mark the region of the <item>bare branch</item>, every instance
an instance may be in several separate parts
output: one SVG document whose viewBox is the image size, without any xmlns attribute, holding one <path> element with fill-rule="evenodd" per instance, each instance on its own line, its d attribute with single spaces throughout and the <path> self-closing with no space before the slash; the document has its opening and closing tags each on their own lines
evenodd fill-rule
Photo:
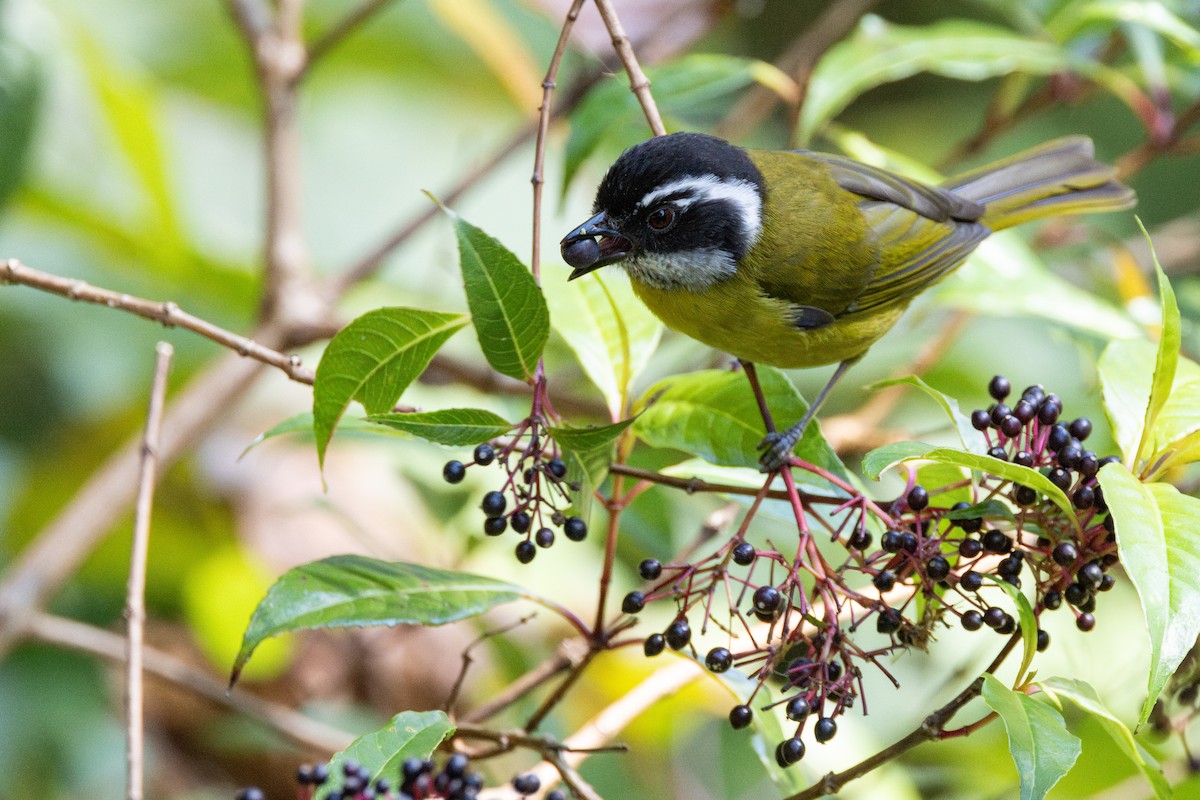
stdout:
<svg viewBox="0 0 1200 800">
<path fill-rule="evenodd" d="M 128 312 L 159 323 L 166 327 L 180 327 L 194 332 L 231 350 L 239 355 L 250 358 L 283 371 L 291 380 L 311 385 L 314 378 L 313 372 L 302 366 L 300 357 L 279 352 L 255 340 L 219 327 L 187 312 L 171 301 L 154 301 L 93 286 L 81 280 L 64 278 L 28 267 L 14 258 L 0 264 L 0 284 L 14 284 L 28 286 L 78 301 L 92 303 Z"/>
<path fill-rule="evenodd" d="M 595 0 L 596 6 L 612 39 L 613 45 L 630 80 L 630 87 L 640 103 L 652 132 L 657 136 L 666 134 L 666 130 L 653 97 L 650 91 L 650 81 L 641 68 L 631 43 L 621 24 L 611 0 Z"/>
<path fill-rule="evenodd" d="M 156 349 L 157 356 L 141 453 L 141 471 L 138 489 L 125 611 L 127 619 L 126 682 L 127 742 L 127 797 L 131 800 L 140 800 L 144 795 L 143 762 L 144 742 L 143 648 L 144 644 L 146 567 L 149 543 L 150 521 L 157 474 L 157 455 L 160 441 L 162 416 L 165 400 L 167 376 L 174 350 L 169 343 L 160 342 Z"/>
<path fill-rule="evenodd" d="M 151 647 L 145 647 L 143 665 L 146 672 L 186 689 L 218 705 L 229 708 L 259 719 L 299 746 L 323 755 L 328 755 L 343 749 L 353 741 L 354 735 L 307 717 L 288 707 L 242 692 L 230 695 L 225 682 L 170 655 Z M 39 612 L 32 617 L 28 628 L 30 635 L 40 641 L 76 651 L 98 656 L 114 663 L 122 663 L 125 659 L 125 641 L 123 637 L 100 628 L 50 614 Z"/>
</svg>

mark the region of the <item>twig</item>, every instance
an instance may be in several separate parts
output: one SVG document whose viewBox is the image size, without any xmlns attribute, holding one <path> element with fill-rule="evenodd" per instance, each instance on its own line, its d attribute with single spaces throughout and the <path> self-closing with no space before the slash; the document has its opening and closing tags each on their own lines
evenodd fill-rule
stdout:
<svg viewBox="0 0 1200 800">
<path fill-rule="evenodd" d="M 157 475 L 157 461 L 168 372 L 174 351 L 169 343 L 161 342 L 156 347 L 156 361 L 141 454 L 141 468 L 135 514 L 125 612 L 127 619 L 126 707 L 127 721 L 127 797 L 131 800 L 140 800 L 144 795 L 144 774 L 143 770 L 144 736 L 143 649 L 144 645 L 146 568 L 149 542 L 151 514 Z"/>
<path fill-rule="evenodd" d="M 665 486 L 680 489 L 689 494 L 698 493 L 715 493 L 754 497 L 760 494 L 761 488 L 711 482 L 698 478 L 686 478 L 669 475 L 620 463 L 615 463 L 610 466 L 610 472 Z M 801 499 L 806 503 L 821 504 L 839 504 L 844 502 L 844 498 L 827 497 L 800 492 Z M 764 497 L 779 500 L 789 500 L 788 493 L 784 490 L 769 490 Z"/>
<path fill-rule="evenodd" d="M 315 62 L 319 60 L 377 13 L 385 7 L 392 0 L 365 0 L 361 4 L 324 32 L 308 46 L 306 56 L 296 76 L 296 80 L 302 80 Z"/>
<path fill-rule="evenodd" d="M 812 800 L 836 793 L 849 782 L 863 776 L 920 744 L 939 738 L 950 719 L 982 692 L 983 678 L 982 673 L 966 688 L 944 705 L 926 717 L 918 727 L 900 740 L 840 773 L 829 773 L 821 780 L 803 791 L 786 798 L 786 800 Z M 1021 638 L 1018 632 L 1013 634 L 990 664 L 983 670 L 983 674 L 993 673 L 1003 662 Z"/>
<path fill-rule="evenodd" d="M 184 311 L 175 302 L 150 300 L 93 286 L 81 280 L 64 278 L 28 267 L 14 258 L 0 264 L 0 284 L 13 284 L 22 285 L 59 295 L 68 299 L 96 304 L 128 312 L 159 323 L 166 327 L 180 327 L 194 332 L 231 350 L 239 355 L 253 359 L 283 371 L 291 380 L 310 385 L 314 379 L 314 372 L 302 366 L 300 357 L 279 352 L 251 338 L 231 332 Z"/>
<path fill-rule="evenodd" d="M 460 718 L 462 722 L 477 723 L 485 721 L 527 695 L 541 685 L 559 674 L 580 664 L 587 653 L 588 645 L 580 638 L 564 640 L 554 654 L 538 666 L 522 675 L 488 701 Z"/>
<path fill-rule="evenodd" d="M 355 738 L 352 734 L 305 716 L 288 707 L 241 692 L 230 696 L 224 681 L 152 647 L 143 649 L 143 666 L 146 672 L 183 688 L 218 705 L 230 708 L 258 719 L 298 746 L 322 755 L 328 755 L 345 748 Z M 126 645 L 124 637 L 90 625 L 38 611 L 31 620 L 27 632 L 37 640 L 72 650 L 97 656 L 121 664 L 126 658 Z"/>
<path fill-rule="evenodd" d="M 631 43 L 621 24 L 611 0 L 595 0 L 595 4 L 611 37 L 614 48 L 630 80 L 630 88 L 637 98 L 653 134 L 658 136 L 667 134 L 653 96 L 650 91 L 650 81 L 641 68 Z"/>
<path fill-rule="evenodd" d="M 542 83 L 543 99 L 539 108 L 533 173 L 531 179 L 533 190 L 532 239 L 531 252 L 531 270 L 535 280 L 540 284 L 541 265 L 540 250 L 542 214 L 542 201 L 546 145 L 551 117 L 551 103 L 561 62 L 566 50 L 570 35 L 585 0 L 574 0 L 566 15 L 555 50 Z"/>
<path fill-rule="evenodd" d="M 494 630 L 485 631 L 465 647 L 461 655 L 462 664 L 458 675 L 449 693 L 444 705 L 446 712 L 452 715 L 468 671 L 474 660 L 471 655 L 471 651 L 493 637 L 510 632 L 518 627 L 527 624 L 536 614 L 532 613 L 522 617 L 511 623 Z"/>
</svg>

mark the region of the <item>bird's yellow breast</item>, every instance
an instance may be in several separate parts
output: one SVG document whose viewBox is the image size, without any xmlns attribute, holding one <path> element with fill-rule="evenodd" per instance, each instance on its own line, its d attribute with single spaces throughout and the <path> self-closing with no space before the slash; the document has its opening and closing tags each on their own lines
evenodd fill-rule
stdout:
<svg viewBox="0 0 1200 800">
<path fill-rule="evenodd" d="M 653 313 L 669 327 L 741 359 L 783 368 L 800 368 L 824 365 L 858 357 L 895 323 L 904 310 L 903 306 L 876 310 L 868 315 L 849 314 L 822 328 L 803 330 L 790 323 L 792 317 L 786 303 L 764 295 L 750 278 L 737 275 L 702 292 L 657 289 L 636 280 L 631 281 L 635 292 Z"/>
</svg>

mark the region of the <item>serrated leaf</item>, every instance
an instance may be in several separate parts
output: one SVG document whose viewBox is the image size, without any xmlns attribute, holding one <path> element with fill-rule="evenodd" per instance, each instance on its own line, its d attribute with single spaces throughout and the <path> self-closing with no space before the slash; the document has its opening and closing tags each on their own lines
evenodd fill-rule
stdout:
<svg viewBox="0 0 1200 800">
<path fill-rule="evenodd" d="M 1139 716 L 1138 726 L 1146 721 L 1163 687 L 1200 636 L 1200 535 L 1200 499 L 1181 494 L 1171 485 L 1160 483 L 1143 484 L 1122 465 L 1114 463 L 1103 466 L 1098 477 L 1116 526 L 1118 548 L 1122 565 L 1138 591 L 1146 621 L 1151 644 L 1151 663 L 1146 700 Z"/>
<path fill-rule="evenodd" d="M 1090 715 L 1113 740 L 1121 751 L 1139 770 L 1147 779 L 1159 800 L 1164 800 L 1172 796 L 1171 789 L 1156 759 L 1136 741 L 1131 730 L 1107 708 L 1092 686 L 1081 680 L 1059 677 L 1038 683 L 1044 690 L 1055 697 L 1068 699 Z"/>
<path fill-rule="evenodd" d="M 576 462 L 583 471 L 590 486 L 597 487 L 604 481 L 612 461 L 612 446 L 619 436 L 633 423 L 634 419 L 627 419 L 610 425 L 581 428 L 574 428 L 563 426 L 549 429 L 551 436 L 563 449 L 572 461 Z"/>
<path fill-rule="evenodd" d="M 467 408 L 453 408 L 427 412 L 378 414 L 369 416 L 368 421 L 436 443 L 451 446 L 464 446 L 484 443 L 511 430 L 514 426 L 495 413 L 483 409 Z"/>
<path fill-rule="evenodd" d="M 663 328 L 662 324 L 634 295 L 627 278 L 623 273 L 607 274 L 594 273 L 583 280 L 567 283 L 567 274 L 565 270 L 551 272 L 543 277 L 543 287 L 552 306 L 551 324 L 575 354 L 584 372 L 603 394 L 612 418 L 617 419 L 627 410 L 631 385 L 645 367 L 658 344 Z"/>
<path fill-rule="evenodd" d="M 461 270 L 468 304 L 481 349 L 492 368 L 504 375 L 531 382 L 549 335 L 549 311 L 541 289 L 526 266 L 499 241 L 442 206 L 452 221 L 458 243 Z"/>
<path fill-rule="evenodd" d="M 984 675 L 982 695 L 987 705 L 999 715 L 1007 732 L 1010 751 L 1019 774 L 1021 800 L 1042 800 L 1050 790 L 1073 766 L 1081 751 L 1081 741 L 1067 730 L 1062 715 L 1054 709 L 1022 693 L 1014 692 L 989 673 Z"/>
<path fill-rule="evenodd" d="M 744 374 L 725 370 L 707 370 L 668 378 L 647 389 L 639 403 L 645 409 L 634 424 L 635 434 L 652 446 L 679 449 L 720 465 L 757 467 L 759 454 L 757 447 L 765 435 L 765 428 L 754 395 Z M 777 423 L 787 425 L 800 418 L 808 406 L 786 375 L 774 368 L 759 366 L 757 374 L 769 407 Z M 810 423 L 795 451 L 796 455 L 841 477 L 846 478 L 844 466 L 820 434 L 818 425 Z"/>
<path fill-rule="evenodd" d="M 330 341 L 317 368 L 314 384 L 313 425 L 319 460 L 322 466 L 326 448 L 338 421 L 352 400 L 358 400 L 370 415 L 391 411 L 406 387 L 417 378 L 446 340 L 470 321 L 466 315 L 407 308 L 387 307 L 368 312 L 351 322 Z"/>
<path fill-rule="evenodd" d="M 900 378 L 887 380 L 872 385 L 871 390 L 893 385 L 908 385 L 918 388 L 934 399 L 943 410 L 955 428 L 964 447 L 971 452 L 983 454 L 987 449 L 987 443 L 981 432 L 973 427 L 969 417 L 961 412 L 957 400 L 933 388 L 918 376 L 908 376 Z"/>
<path fill-rule="evenodd" d="M 394 716 L 385 727 L 357 738 L 345 750 L 334 755 L 330 763 L 330 775 L 341 776 L 344 763 L 352 761 L 369 770 L 372 784 L 379 776 L 394 780 L 400 773 L 400 767 L 406 758 L 427 759 L 440 743 L 455 731 L 455 727 L 443 711 L 428 711 L 422 712 L 406 711 Z M 341 782 L 332 781 L 317 792 L 317 797 L 324 797 Z"/>
<path fill-rule="evenodd" d="M 875 479 L 884 469 L 901 461 L 924 459 L 955 465 L 982 472 L 1032 488 L 1057 505 L 1077 528 L 1076 511 L 1063 491 L 1053 484 L 1037 470 L 987 456 L 915 442 L 903 442 L 878 448 L 863 459 L 863 471 Z"/>
<path fill-rule="evenodd" d="M 233 669 L 231 684 L 258 644 L 266 638 L 303 629 L 407 624 L 436 626 L 474 616 L 522 596 L 523 590 L 515 585 L 484 577 L 401 562 L 387 562 L 356 555 L 341 555 L 306 564 L 288 571 L 268 591 L 251 618 Z"/>
<path fill-rule="evenodd" d="M 798 142 L 806 145 L 821 128 L 860 95 L 878 86 L 927 72 L 957 79 L 976 81 L 1016 72 L 1044 75 L 1063 71 L 1073 66 L 1067 53 L 1053 42 L 1031 38 L 997 26 L 961 20 L 944 20 L 926 26 L 914 27 L 895 25 L 875 15 L 865 15 L 854 33 L 831 48 L 818 63 L 812 74 L 798 126 Z"/>
</svg>

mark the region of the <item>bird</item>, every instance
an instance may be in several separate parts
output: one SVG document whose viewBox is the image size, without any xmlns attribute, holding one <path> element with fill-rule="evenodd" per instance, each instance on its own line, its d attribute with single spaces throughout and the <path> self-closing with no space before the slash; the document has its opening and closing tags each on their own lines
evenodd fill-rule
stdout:
<svg viewBox="0 0 1200 800">
<path fill-rule="evenodd" d="M 835 372 L 799 421 L 782 431 L 770 431 L 759 446 L 763 471 L 781 470 L 806 427 L 839 379 L 895 324 L 913 299 L 952 272 L 993 232 L 1028 221 L 1066 214 L 1123 210 L 1135 205 L 1136 194 L 1116 178 L 1112 167 L 1095 161 L 1092 139 L 1078 134 L 1059 138 L 933 185 L 840 155 L 807 150 L 746 149 L 705 133 L 679 132 L 647 139 L 621 153 L 598 185 L 591 218 L 568 233 L 559 244 L 572 281 L 608 265 L 621 265 L 639 299 L 667 326 L 748 363 L 789 369 L 839 364 Z"/>
</svg>

